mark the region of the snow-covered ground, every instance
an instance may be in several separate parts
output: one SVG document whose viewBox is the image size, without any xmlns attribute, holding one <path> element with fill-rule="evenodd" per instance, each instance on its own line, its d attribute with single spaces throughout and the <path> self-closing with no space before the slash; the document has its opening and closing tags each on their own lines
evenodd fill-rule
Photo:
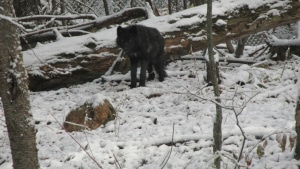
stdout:
<svg viewBox="0 0 300 169">
<path fill-rule="evenodd" d="M 96 164 L 87 154 L 91 156 L 104 168 L 115 168 L 116 159 L 122 168 L 130 169 L 139 168 L 147 169 L 160 168 L 168 158 L 165 168 L 210 168 L 213 162 L 212 143 L 213 145 L 212 133 L 213 121 L 215 114 L 215 105 L 209 100 L 213 98 L 212 87 L 206 87 L 203 78 L 205 74 L 205 65 L 200 61 L 179 61 L 168 64 L 167 70 L 170 75 L 164 82 L 155 81 L 147 82 L 147 87 L 141 87 L 130 90 L 128 82 L 117 83 L 113 82 L 102 83 L 100 79 L 84 84 L 52 91 L 32 92 L 30 96 L 33 114 L 38 131 L 37 136 L 37 143 L 41 168 L 65 169 L 82 168 L 86 169 L 99 168 Z M 299 72 L 299 60 L 292 60 L 285 63 L 279 63 L 265 68 L 253 67 L 246 65 L 221 65 L 222 84 L 220 86 L 222 93 L 222 103 L 227 106 L 239 107 L 246 102 L 245 107 L 238 118 L 247 138 L 240 165 L 250 165 L 250 168 L 297 168 L 300 162 L 293 159 L 293 143 L 295 135 L 294 126 L 295 101 L 297 93 L 295 80 Z M 78 132 L 70 133 L 85 150 L 81 149 L 79 145 L 61 127 L 67 113 L 79 103 L 99 93 L 109 98 L 119 114 L 117 119 L 94 131 Z M 236 124 L 236 119 L 233 110 L 223 109 L 223 147 L 222 156 L 224 168 L 233 168 L 234 164 L 232 160 L 238 155 L 242 145 L 242 135 Z M 0 168 L 9 169 L 12 164 L 7 133 L 5 125 L 3 112 L 0 111 Z M 257 147 L 264 147 L 264 154 L 257 150 Z M 237 85 L 238 80 L 247 83 L 242 86 Z M 286 136 L 286 145 L 279 141 Z M 172 146 L 172 135 L 174 131 L 174 146 Z M 237 113 L 241 110 L 237 108 Z"/>
</svg>

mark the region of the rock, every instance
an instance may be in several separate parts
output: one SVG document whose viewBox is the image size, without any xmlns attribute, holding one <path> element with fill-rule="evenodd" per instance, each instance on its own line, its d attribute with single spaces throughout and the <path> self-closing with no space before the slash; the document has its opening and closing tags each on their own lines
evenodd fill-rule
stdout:
<svg viewBox="0 0 300 169">
<path fill-rule="evenodd" d="M 82 105 L 78 107 L 73 110 L 68 114 L 64 123 L 64 127 L 67 132 L 78 131 L 85 129 L 93 130 L 98 128 L 99 126 L 104 125 L 109 121 L 114 120 L 116 116 L 116 112 L 114 108 L 111 104 L 107 99 L 103 99 L 102 100 L 103 96 L 99 94 L 92 97 L 92 98 L 88 100 Z"/>
</svg>

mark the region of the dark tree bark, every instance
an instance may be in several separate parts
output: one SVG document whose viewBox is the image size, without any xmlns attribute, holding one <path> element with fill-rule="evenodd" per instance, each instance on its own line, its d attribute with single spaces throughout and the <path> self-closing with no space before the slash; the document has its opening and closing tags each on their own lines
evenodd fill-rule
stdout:
<svg viewBox="0 0 300 169">
<path fill-rule="evenodd" d="M 183 9 L 187 9 L 187 0 L 183 0 Z"/>
<path fill-rule="evenodd" d="M 207 73 L 212 77 L 212 81 L 214 92 L 215 97 L 216 97 L 215 101 L 218 102 L 214 105 L 216 105 L 216 114 L 213 126 L 213 138 L 214 142 L 213 147 L 213 151 L 217 157 L 215 157 L 214 163 L 216 168 L 219 169 L 221 168 L 221 157 L 217 154 L 216 153 L 222 150 L 222 107 L 220 106 L 221 102 L 220 97 L 220 93 L 218 84 L 219 82 L 218 77 L 217 66 L 218 66 L 215 61 L 213 52 L 212 31 L 212 0 L 208 0 L 207 5 L 207 41 L 209 60 L 209 65 L 208 63 L 210 73 Z"/>
<path fill-rule="evenodd" d="M 170 0 L 168 0 L 168 8 L 169 14 L 172 14 L 172 1 Z"/>
<path fill-rule="evenodd" d="M 295 114 L 295 119 L 296 125 L 295 123 L 295 128 L 297 135 L 296 148 L 295 146 L 294 158 L 298 160 L 300 159 L 300 94 L 299 92 L 296 105 Z M 298 91 L 300 87 L 299 88 L 300 82 L 296 83 L 298 84 Z"/>
<path fill-rule="evenodd" d="M 3 104 L 6 123 L 9 137 L 14 169 L 37 169 L 39 168 L 36 144 L 36 131 L 34 125 L 33 118 L 30 112 L 29 113 L 30 108 L 27 76 L 24 68 L 22 64 L 23 62 L 20 47 L 17 27 L 9 21 L 4 19 L 0 19 L 0 96 Z M 8 0 L 0 0 L 0 14 L 5 16 L 14 17 L 12 1 Z"/>
<path fill-rule="evenodd" d="M 61 8 L 60 12 L 62 16 L 63 15 L 65 14 L 65 0 L 60 0 L 60 10 Z M 65 26 L 67 25 L 67 21 L 62 21 L 62 25 Z"/>
<path fill-rule="evenodd" d="M 295 126 L 297 127 L 295 127 L 297 135 L 297 142 L 295 150 L 295 154 L 294 156 L 298 161 L 300 158 L 300 97 L 298 97 L 298 99 L 295 112 L 295 118 L 296 124 Z"/>
<path fill-rule="evenodd" d="M 296 84 L 298 91 L 298 95 L 296 104 L 295 115 L 295 128 L 297 135 L 296 145 L 294 153 L 294 158 L 298 160 L 300 159 L 300 77 L 298 74 L 297 84 Z M 300 39 L 300 21 L 298 21 L 297 24 L 297 39 Z M 296 48 L 299 49 L 299 46 Z M 288 41 L 287 43 L 289 43 Z"/>
<path fill-rule="evenodd" d="M 40 0 L 13 0 L 13 4 L 15 11 L 16 16 L 19 17 L 23 16 L 38 15 L 39 13 L 40 4 Z"/>
</svg>

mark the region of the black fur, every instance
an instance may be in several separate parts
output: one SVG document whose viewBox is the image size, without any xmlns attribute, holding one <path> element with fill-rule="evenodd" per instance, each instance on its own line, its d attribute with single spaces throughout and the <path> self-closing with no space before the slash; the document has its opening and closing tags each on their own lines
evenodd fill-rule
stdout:
<svg viewBox="0 0 300 169">
<path fill-rule="evenodd" d="M 148 80 L 152 80 L 155 78 L 155 74 L 153 71 L 153 65 L 155 70 L 159 76 L 159 81 L 163 81 L 166 74 L 164 69 L 165 65 L 165 58 L 163 54 L 164 52 L 164 40 L 160 33 L 157 29 L 140 25 L 133 25 L 123 28 L 120 25 L 117 29 L 117 39 L 116 41 L 118 46 L 121 47 L 130 59 L 131 67 L 131 88 L 137 87 L 137 76 L 136 78 L 138 64 L 140 63 L 141 67 L 139 86 L 145 86 L 146 76 L 146 69 L 148 69 Z"/>
</svg>

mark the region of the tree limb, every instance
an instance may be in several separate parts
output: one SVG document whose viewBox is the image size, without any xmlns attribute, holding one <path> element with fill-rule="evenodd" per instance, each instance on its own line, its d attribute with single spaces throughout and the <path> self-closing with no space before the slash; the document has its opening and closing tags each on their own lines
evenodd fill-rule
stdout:
<svg viewBox="0 0 300 169">
<path fill-rule="evenodd" d="M 94 32 L 105 27 L 116 24 L 119 24 L 129 20 L 141 17 L 147 17 L 147 11 L 143 8 L 138 7 L 136 8 L 131 8 L 123 10 L 112 15 L 108 16 L 101 17 L 89 22 L 81 24 L 70 26 L 57 27 L 57 30 L 61 32 L 61 34 L 65 35 L 67 34 L 63 32 L 70 32 L 79 31 L 77 30 L 85 31 Z M 42 42 L 48 40 L 55 40 L 55 36 L 52 32 L 53 28 L 48 28 L 50 29 L 46 29 L 28 33 L 20 35 L 25 39 L 26 39 L 27 43 Z M 66 19 L 67 20 L 69 18 L 61 17 L 56 17 L 62 20 Z M 23 39 L 22 44 L 26 43 Z M 23 19 L 27 19 L 29 18 L 25 18 Z"/>
<path fill-rule="evenodd" d="M 68 20 L 83 19 L 87 19 L 94 20 L 98 18 L 95 15 L 91 14 L 81 14 L 79 15 L 39 15 L 29 16 L 14 18 L 13 21 L 20 22 L 24 22 L 36 20 L 50 20 L 54 18 L 56 20 Z"/>
</svg>

